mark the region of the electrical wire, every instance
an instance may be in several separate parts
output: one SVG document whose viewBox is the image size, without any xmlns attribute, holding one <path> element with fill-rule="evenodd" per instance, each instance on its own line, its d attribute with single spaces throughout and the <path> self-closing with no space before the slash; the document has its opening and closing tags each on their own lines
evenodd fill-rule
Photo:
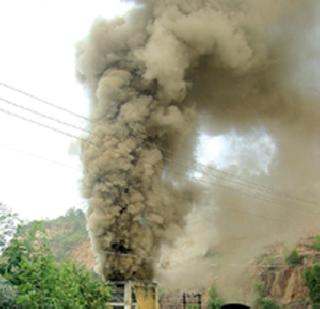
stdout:
<svg viewBox="0 0 320 309">
<path fill-rule="evenodd" d="M 90 119 L 84 116 L 74 112 L 75 111 L 70 110 L 58 105 L 43 99 L 31 93 L 20 89 L 3 82 L 0 82 L 0 86 L 2 86 L 6 88 L 24 95 L 30 98 L 47 105 L 65 112 L 68 113 L 73 116 L 79 118 L 83 120 L 90 121 Z"/>
<path fill-rule="evenodd" d="M 261 200 L 274 202 L 277 201 L 275 197 L 276 195 L 281 198 L 285 197 L 286 198 L 297 203 L 298 202 L 308 203 L 310 205 L 319 207 L 319 205 L 314 202 L 300 199 L 288 195 L 282 192 L 275 191 L 267 187 L 263 186 L 262 187 L 255 183 L 250 182 L 237 179 L 233 174 L 215 169 L 209 166 L 205 166 L 198 163 L 196 164 L 202 166 L 213 171 L 213 173 L 208 173 L 206 170 L 205 173 L 206 174 L 217 179 L 221 182 L 222 181 L 227 181 L 229 185 L 238 185 L 242 186 L 241 191 L 247 195 L 253 196 Z M 82 141 L 93 145 L 98 148 L 98 146 L 91 142 L 86 139 L 73 135 L 61 130 L 56 128 L 27 118 L 11 112 L 7 110 L 0 109 L 0 111 L 4 112 L 12 116 L 17 117 L 22 119 L 42 126 L 62 134 L 78 139 L 82 140 Z M 2 100 L 15 106 L 34 113 L 47 119 L 53 120 L 57 122 L 65 124 L 70 125 L 70 123 L 60 121 L 60 120 L 47 115 L 43 114 L 31 109 L 23 107 L 20 105 L 8 100 L 0 98 Z M 219 184 L 206 181 L 204 181 L 198 178 L 192 177 L 192 179 L 198 182 L 205 184 L 223 186 L 227 186 L 220 183 Z M 166 158 L 166 160 L 175 164 L 183 166 L 187 169 L 190 167 L 181 162 Z M 248 192 L 243 190 L 243 187 L 251 189 L 256 190 L 253 192 Z M 174 154 L 171 152 L 158 146 L 162 151 L 170 154 Z M 261 194 L 269 194 L 269 200 L 265 197 L 261 196 Z M 40 99 L 32 94 L 32 98 L 36 98 L 37 100 Z M 20 90 L 10 86 L 10 87 L 16 91 Z M 85 129 L 81 127 L 77 127 L 78 129 L 85 130 Z M 87 134 L 91 131 L 86 130 Z M 24 91 L 18 91 L 20 92 L 24 94 Z M 0 85 L 4 85 L 1 82 Z M 41 102 L 45 101 L 41 99 Z M 226 178 L 227 175 L 230 178 Z"/>
<path fill-rule="evenodd" d="M 73 138 L 76 139 L 82 140 L 83 142 L 88 143 L 92 145 L 97 148 L 99 148 L 97 145 L 91 142 L 86 139 L 68 133 L 59 129 L 33 120 L 22 116 L 7 110 L 0 108 L 0 112 L 2 112 L 9 115 L 10 116 L 18 118 L 22 120 L 27 121 L 51 130 L 57 133 L 59 133 Z M 231 190 L 233 189 L 229 186 L 219 183 L 210 182 L 195 178 L 196 177 L 189 177 L 199 183 L 206 184 L 204 185 L 218 186 Z M 244 194 L 254 198 L 259 199 L 263 201 L 267 201 L 268 200 L 264 199 L 256 194 L 254 195 L 247 192 L 243 191 L 243 187 L 241 192 Z M 259 217 L 269 220 L 268 217 L 263 216 L 259 215 Z M 169 159 L 170 162 L 179 163 Z M 303 210 L 303 214 L 305 215 L 305 213 Z M 116 150 L 113 151 L 116 152 Z M 181 175 L 183 175 L 182 172 Z"/>
<path fill-rule="evenodd" d="M 314 201 L 311 201 L 296 197 L 293 197 L 284 192 L 279 191 L 261 184 L 254 183 L 248 180 L 235 175 L 226 171 L 222 171 L 215 168 L 211 166 L 205 165 L 198 162 L 196 164 L 201 167 L 205 170 L 204 174 L 208 174 L 208 169 L 214 173 L 208 175 L 215 177 L 231 177 L 233 182 L 248 187 L 252 187 L 253 189 L 263 191 L 263 193 L 267 193 L 273 196 L 277 195 L 280 198 L 284 198 L 289 200 L 307 204 L 319 206 L 319 204 Z M 79 118 L 84 119 L 89 122 L 93 124 L 93 121 L 86 117 L 75 113 L 60 106 L 46 101 L 31 93 L 12 86 L 2 82 L 0 82 L 0 85 L 16 92 L 20 93 L 40 102 L 41 103 L 48 104 L 53 107 L 64 111 Z M 57 122 L 59 122 L 70 126 L 70 123 L 63 122 L 57 119 L 54 119 L 49 116 L 39 113 L 33 110 L 32 112 L 34 112 L 41 116 Z M 158 146 L 163 152 L 173 155 L 174 153 L 171 151 Z M 75 127 L 87 133 L 92 133 L 88 130 L 81 127 Z M 181 166 L 181 161 L 176 161 L 175 164 L 180 164 Z M 19 105 L 14 103 L 12 104 Z M 230 179 L 227 180 L 230 181 Z"/>
<path fill-rule="evenodd" d="M 0 147 L 6 150 L 17 153 L 24 156 L 30 157 L 51 163 L 74 171 L 79 171 L 79 168 L 77 168 L 59 161 L 55 160 L 36 154 L 24 151 L 20 149 L 15 149 L 17 148 L 10 147 L 0 144 Z"/>
<path fill-rule="evenodd" d="M 0 108 L 0 112 L 2 112 L 10 116 L 15 117 L 22 120 L 33 123 L 33 124 L 38 125 L 45 128 L 49 129 L 57 133 L 65 135 L 76 139 L 80 139 L 83 140 L 82 138 L 75 136 L 60 130 L 50 126 L 44 124 L 30 119 L 24 117 L 20 115 L 16 114 L 4 109 Z M 197 180 L 198 182 L 200 181 L 198 180 Z M 94 143 L 93 145 L 95 146 Z M 86 141 L 85 139 L 84 141 Z M 206 182 L 205 184 L 207 184 Z M 215 185 L 214 183 L 213 185 Z M 266 217 L 265 219 L 267 219 Z"/>
<path fill-rule="evenodd" d="M 223 175 L 224 179 L 230 182 L 230 176 L 234 184 L 243 185 L 256 190 L 265 190 L 261 193 L 266 193 L 276 195 L 282 198 L 284 197 L 293 200 L 308 203 L 312 203 L 314 206 L 314 202 L 296 198 L 293 198 L 285 193 L 276 191 L 271 188 L 251 182 L 247 180 L 244 180 L 228 172 L 218 170 L 210 166 L 203 165 L 206 169 L 212 170 L 214 172 L 208 176 L 219 177 Z M 0 108 L 0 111 L 10 116 L 21 119 L 51 130 L 57 133 L 65 135 L 69 137 L 81 140 L 87 142 L 87 140 L 56 128 L 25 117 L 4 109 Z M 0 100 L 8 104 L 27 111 L 42 117 L 48 120 L 54 121 L 58 123 L 78 129 L 85 132 L 90 133 L 90 131 L 78 126 L 76 126 L 36 111 L 0 97 Z M 69 110 L 39 98 L 36 96 L 21 90 L 0 82 L 1 85 L 15 91 L 17 91 L 38 101 L 64 111 L 74 116 L 91 122 L 89 118 L 83 116 L 75 113 Z M 33 157 L 48 161 L 55 164 L 74 169 L 74 168 L 53 160 L 32 154 L 27 154 Z M 287 264 L 282 265 L 278 264 L 277 265 L 271 264 L 273 265 L 259 265 L 256 267 L 279 267 Z M 129 254 L 119 254 L 124 256 L 136 257 L 135 255 Z M 191 178 L 199 182 L 204 182 L 192 176 Z M 164 152 L 173 154 L 173 152 L 169 152 L 168 150 L 162 149 Z M 119 253 L 116 254 L 111 251 L 108 253 L 118 255 Z M 231 264 L 228 266 L 239 266 L 235 264 Z M 239 209 L 233 208 L 233 212 Z M 272 219 L 270 218 L 262 217 L 265 219 Z M 222 185 L 216 183 L 213 185 Z M 211 183 L 205 182 L 207 184 L 213 184 Z M 174 161 L 172 162 L 176 163 L 178 162 Z M 213 266 L 219 266 L 214 264 Z M 197 165 L 202 165 L 198 163 Z"/>
<path fill-rule="evenodd" d="M 43 123 L 26 117 L 18 114 L 6 109 L 4 109 L 0 107 L 0 112 L 1 112 L 9 116 L 31 123 L 50 130 L 56 133 L 58 133 L 62 135 L 67 136 L 74 139 L 80 140 L 85 143 L 91 144 L 97 147 L 99 147 L 89 141 L 85 138 L 74 135 L 59 129 L 53 126 L 48 125 Z"/>
<path fill-rule="evenodd" d="M 34 114 L 48 120 L 53 121 L 57 123 L 77 129 L 87 133 L 90 133 L 90 131 L 89 131 L 84 128 L 59 119 L 54 117 L 49 116 L 43 113 L 37 111 L 31 108 L 26 107 L 8 100 L 1 97 L 0 96 L 0 101 L 1 101 L 7 104 L 23 110 Z"/>
</svg>

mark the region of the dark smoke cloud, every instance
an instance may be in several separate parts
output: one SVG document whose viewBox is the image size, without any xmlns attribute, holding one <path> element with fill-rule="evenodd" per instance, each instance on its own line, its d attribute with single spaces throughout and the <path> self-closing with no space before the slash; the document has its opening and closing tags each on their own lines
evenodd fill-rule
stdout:
<svg viewBox="0 0 320 309">
<path fill-rule="evenodd" d="M 270 185 L 304 199 L 316 199 L 319 170 L 317 163 L 319 152 L 319 109 L 313 97 L 307 95 L 294 85 L 295 68 L 304 63 L 303 53 L 314 48 L 306 40 L 306 33 L 315 26 L 317 8 L 315 1 L 237 0 L 152 0 L 136 1 L 137 5 L 126 17 L 110 21 L 99 20 L 95 22 L 87 39 L 80 44 L 78 50 L 78 73 L 89 88 L 91 95 L 92 133 L 83 147 L 82 155 L 85 169 L 84 190 L 89 201 L 88 226 L 100 269 L 106 279 L 128 279 L 153 280 L 156 266 L 158 280 L 173 285 L 189 282 L 187 271 L 192 268 L 192 277 L 197 283 L 210 281 L 212 275 L 210 266 L 214 260 L 221 267 L 212 271 L 222 276 L 216 281 L 225 287 L 225 278 L 236 281 L 248 261 L 262 251 L 264 246 L 278 239 L 294 241 L 307 225 L 312 228 L 320 216 L 316 211 L 309 215 L 304 204 L 275 200 L 267 203 L 238 192 L 239 186 L 230 191 L 207 184 L 220 182 L 208 171 L 201 176 L 201 181 L 192 181 L 188 175 L 196 168 L 194 155 L 197 135 L 201 132 L 213 135 L 235 133 L 242 137 L 262 127 L 277 146 L 276 155 L 266 172 L 256 170 L 253 180 L 256 184 Z M 241 170 L 233 166 L 231 172 L 250 179 L 252 175 L 246 174 L 246 160 L 241 160 Z M 227 295 L 236 295 L 236 291 L 229 283 Z M 180 266 L 168 266 L 173 259 L 181 260 Z M 209 261 L 205 256 L 209 251 L 217 253 Z M 236 260 L 240 267 L 227 267 Z M 302 88 L 308 82 L 303 79 L 299 84 Z M 234 236 L 244 236 L 236 243 Z M 158 259 L 162 262 L 155 266 Z"/>
</svg>

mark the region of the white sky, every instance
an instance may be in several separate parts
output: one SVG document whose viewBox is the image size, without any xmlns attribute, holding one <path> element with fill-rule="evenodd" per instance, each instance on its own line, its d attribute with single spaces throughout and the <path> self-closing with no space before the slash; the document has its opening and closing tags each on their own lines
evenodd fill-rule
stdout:
<svg viewBox="0 0 320 309">
<path fill-rule="evenodd" d="M 68 0 L 43 1 L 37 0 L 12 0 L 2 3 L 0 13 L 0 35 L 1 39 L 0 60 L 0 81 L 33 93 L 40 97 L 72 110 L 85 116 L 87 109 L 86 98 L 81 86 L 75 81 L 75 43 L 86 35 L 94 18 L 101 16 L 108 18 L 117 15 L 122 14 L 129 8 L 129 4 L 114 0 L 89 0 L 84 1 Z M 75 155 L 70 155 L 70 145 L 73 140 L 53 132 L 8 116 L 0 112 L 0 201 L 6 204 L 24 218 L 29 219 L 48 217 L 55 217 L 64 213 L 69 207 L 82 205 L 86 202 L 81 199 L 80 189 L 81 169 L 79 158 Z M 80 121 L 60 112 L 48 108 L 43 105 L 0 87 L 0 97 L 8 99 L 78 125 L 84 125 Z M 43 121 L 32 114 L 19 110 L 0 101 L 0 107 L 38 120 Z M 64 130 L 77 135 L 82 133 L 59 126 Z M 59 165 L 39 158 L 41 157 L 60 162 Z"/>
<path fill-rule="evenodd" d="M 266 133 L 262 128 L 256 128 L 241 136 L 232 131 L 230 133 L 222 135 L 212 136 L 205 134 L 201 134 L 199 138 L 199 142 L 196 153 L 197 161 L 201 164 L 205 166 L 212 164 L 218 169 L 222 170 L 236 167 L 238 173 L 245 173 L 253 175 L 262 173 L 267 174 L 270 165 L 276 154 L 277 147 L 271 136 Z M 196 177 L 200 177 L 198 173 Z"/>
</svg>

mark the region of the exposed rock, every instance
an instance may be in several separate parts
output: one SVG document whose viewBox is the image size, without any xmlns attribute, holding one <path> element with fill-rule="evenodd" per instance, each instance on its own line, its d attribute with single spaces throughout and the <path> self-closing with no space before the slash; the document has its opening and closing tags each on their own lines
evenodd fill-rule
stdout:
<svg viewBox="0 0 320 309">
<path fill-rule="evenodd" d="M 93 269 L 95 265 L 95 260 L 94 255 L 92 251 L 90 242 L 89 240 L 85 240 L 82 242 L 77 246 L 71 250 L 70 254 L 70 258 L 75 262 L 83 265 L 89 269 Z"/>
<path fill-rule="evenodd" d="M 289 265 L 285 262 L 284 255 L 285 250 L 284 246 L 279 246 L 279 244 L 270 250 L 268 254 L 264 255 L 259 262 L 258 269 L 259 275 L 258 275 L 261 285 L 259 289 L 262 297 L 267 297 L 273 299 L 284 308 L 296 309 L 311 308 L 309 292 L 304 279 L 304 273 L 307 267 L 320 262 L 320 252 L 314 249 L 313 245 L 315 238 L 314 236 L 309 236 L 303 239 L 297 244 L 296 249 L 297 253 L 304 258 L 299 265 Z M 266 263 L 267 260 L 269 264 Z"/>
</svg>

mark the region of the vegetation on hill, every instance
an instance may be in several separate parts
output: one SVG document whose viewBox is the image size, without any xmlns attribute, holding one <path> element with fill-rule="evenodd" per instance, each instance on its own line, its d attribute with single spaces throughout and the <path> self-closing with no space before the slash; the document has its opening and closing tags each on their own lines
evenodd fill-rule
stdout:
<svg viewBox="0 0 320 309">
<path fill-rule="evenodd" d="M 87 241 L 89 239 L 87 230 L 86 229 L 86 223 L 85 216 L 84 212 L 80 209 L 70 208 L 65 215 L 52 220 L 43 220 L 36 222 L 41 223 L 46 232 L 47 236 L 48 245 L 50 248 L 57 261 L 65 261 L 70 260 L 70 256 L 72 251 L 80 245 L 83 241 Z M 32 226 L 34 222 L 30 222 L 32 223 L 23 226 L 20 230 L 21 235 L 27 232 Z"/>
<path fill-rule="evenodd" d="M 49 248 L 44 231 L 39 224 L 33 223 L 22 236 L 15 237 L 11 242 L 2 255 L 0 261 L 0 290 L 1 308 L 71 308 L 81 308 L 85 309 L 94 308 L 105 308 L 106 302 L 110 299 L 111 291 L 109 287 L 96 275 L 86 270 L 82 267 L 69 262 L 60 263 L 56 261 Z"/>
<path fill-rule="evenodd" d="M 312 305 L 314 309 L 320 308 L 320 264 L 316 264 L 311 267 L 307 268 L 305 272 L 305 278 L 307 286 L 308 286 L 310 298 L 312 302 Z"/>
<path fill-rule="evenodd" d="M 320 251 L 320 237 L 319 235 L 315 237 L 313 244 L 313 249 L 317 251 Z"/>
<path fill-rule="evenodd" d="M 285 259 L 288 264 L 289 265 L 293 266 L 294 265 L 301 265 L 303 262 L 303 256 L 299 255 L 300 254 L 296 251 L 298 250 L 294 250 L 285 258 L 287 259 Z"/>
<path fill-rule="evenodd" d="M 81 242 L 88 239 L 88 233 L 86 229 L 86 222 L 84 212 L 80 209 L 76 209 L 72 208 L 68 210 L 65 216 L 61 216 L 57 219 L 44 222 L 44 228 L 49 231 L 52 231 L 52 234 L 49 238 L 49 244 L 57 259 L 60 261 L 68 259 L 70 251 L 76 247 Z"/>
<path fill-rule="evenodd" d="M 278 304 L 273 300 L 269 298 L 258 298 L 258 300 L 256 302 L 255 308 L 258 309 L 281 309 L 280 305 Z"/>
<path fill-rule="evenodd" d="M 320 257 L 319 253 L 320 249 L 320 237 L 311 235 L 300 240 L 295 249 L 291 251 L 289 255 L 284 255 L 287 251 L 284 245 L 277 244 L 269 253 L 264 254 L 263 258 L 257 265 L 257 273 L 259 277 L 258 291 L 259 297 L 257 304 L 257 308 L 309 308 L 310 304 L 315 308 L 320 309 Z M 275 261 L 270 265 L 266 264 L 265 261 Z"/>
<path fill-rule="evenodd" d="M 44 220 L 19 226 L 16 236 L 7 247 L 8 241 L 14 236 L 19 219 L 6 207 L 0 203 L 0 252 L 4 252 L 0 260 L 0 308 L 75 308 L 75 303 L 77 308 L 104 308 L 106 302 L 110 295 L 110 289 L 94 274 L 86 270 L 77 263 L 79 255 L 85 251 L 91 253 L 84 212 L 79 209 L 70 209 L 65 216 L 61 216 L 53 220 Z M 259 296 L 253 308 L 266 309 L 278 309 L 288 301 L 289 305 L 301 303 L 302 306 L 312 303 L 313 308 L 320 308 L 320 266 L 319 262 L 320 236 L 310 237 L 299 246 L 286 256 L 286 250 L 280 248 L 262 256 L 258 263 L 260 267 L 260 281 L 258 291 Z M 212 309 L 219 308 L 224 302 L 213 287 L 209 292 L 208 307 Z M 289 298 L 284 300 L 284 295 Z M 71 262 L 72 258 L 76 263 Z M 38 228 L 42 225 L 42 230 Z"/>
</svg>

